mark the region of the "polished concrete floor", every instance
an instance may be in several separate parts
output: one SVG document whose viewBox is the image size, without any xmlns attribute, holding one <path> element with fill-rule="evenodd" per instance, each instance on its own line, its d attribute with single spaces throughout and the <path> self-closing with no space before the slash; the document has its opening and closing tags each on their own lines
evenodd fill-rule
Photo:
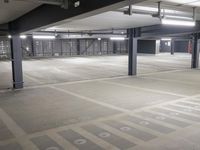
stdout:
<svg viewBox="0 0 200 150">
<path fill-rule="evenodd" d="M 127 56 L 108 56 L 104 57 L 72 58 L 37 60 L 32 60 L 24 61 L 24 66 L 26 86 L 23 90 L 11 91 L 13 90 L 0 90 L 0 150 L 199 150 L 200 128 L 200 70 L 190 70 L 190 55 L 179 54 L 172 56 L 165 54 L 154 56 L 139 56 L 138 76 L 132 77 L 126 76 L 127 72 Z M 6 85 L 4 81 L 8 76 L 8 62 L 0 62 L 1 67 L 5 68 L 0 84 Z"/>
</svg>

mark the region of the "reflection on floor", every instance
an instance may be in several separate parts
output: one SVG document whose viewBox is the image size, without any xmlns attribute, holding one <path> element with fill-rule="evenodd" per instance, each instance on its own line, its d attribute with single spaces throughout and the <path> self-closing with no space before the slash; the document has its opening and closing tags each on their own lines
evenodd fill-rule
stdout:
<svg viewBox="0 0 200 150">
<path fill-rule="evenodd" d="M 0 150 L 199 150 L 200 146 L 199 142 L 200 136 L 200 70 L 190 70 L 186 55 L 174 58 L 175 64 L 171 64 L 167 56 L 160 56 L 159 58 L 151 56 L 153 61 L 143 59 L 147 56 L 142 56 L 139 61 L 142 68 L 139 75 L 135 77 L 121 76 L 109 78 L 109 74 L 100 79 L 100 75 L 97 80 L 91 76 L 89 77 L 90 72 L 86 75 L 86 69 L 83 75 L 91 80 L 86 80 L 70 82 L 49 84 L 42 84 L 35 86 L 28 86 L 22 90 L 14 91 L 0 91 Z M 105 61 L 100 63 L 106 63 L 105 68 L 109 70 L 110 75 L 115 72 L 125 72 L 125 65 L 119 65 L 119 59 L 123 60 L 126 56 L 120 56 L 112 59 L 116 59 L 116 63 L 112 65 Z M 36 62 L 43 61 L 43 65 L 39 65 L 40 69 L 49 63 L 50 60 L 37 60 Z M 65 59 L 60 59 L 56 61 L 58 66 L 65 66 L 61 63 Z M 38 81 L 49 81 L 39 78 L 36 79 L 33 74 L 32 79 Z M 96 69 L 92 65 L 97 66 L 96 62 L 87 67 Z M 26 63 L 30 66 L 34 62 L 28 61 Z M 86 58 L 81 58 L 84 60 L 93 61 Z M 153 68 L 143 67 L 152 65 Z M 31 68 L 25 67 L 26 72 Z M 108 68 L 112 69 L 115 65 L 116 69 L 110 70 Z M 83 61 L 79 65 L 85 65 Z M 106 71 L 101 74 L 107 75 Z M 105 60 L 110 61 L 104 58 L 99 58 Z M 57 65 L 52 63 L 53 67 Z M 75 73 L 80 76 L 79 72 Z M 52 74 L 51 78 L 55 77 Z M 85 70 L 83 68 L 80 72 Z"/>
</svg>

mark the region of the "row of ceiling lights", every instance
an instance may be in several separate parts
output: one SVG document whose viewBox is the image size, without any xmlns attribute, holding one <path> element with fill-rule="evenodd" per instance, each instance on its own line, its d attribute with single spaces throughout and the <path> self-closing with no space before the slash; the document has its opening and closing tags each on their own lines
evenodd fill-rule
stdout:
<svg viewBox="0 0 200 150">
<path fill-rule="evenodd" d="M 56 39 L 56 36 L 50 35 L 33 35 L 33 39 L 46 39 L 51 40 L 52 39 Z M 127 39 L 124 37 L 110 37 L 110 40 L 117 41 L 123 41 Z M 171 41 L 171 38 L 161 38 L 162 41 Z M 21 40 L 22 39 L 26 39 L 28 37 L 25 35 L 20 35 Z M 11 39 L 13 37 L 11 35 L 7 35 L 9 36 L 7 37 Z M 101 38 L 97 38 L 99 41 L 102 40 Z"/>
<path fill-rule="evenodd" d="M 46 36 L 40 35 L 33 35 L 33 39 L 55 39 L 56 37 L 57 36 L 53 36 L 49 35 L 50 36 L 44 35 Z M 22 39 L 26 39 L 28 37 L 25 35 L 20 35 L 21 40 Z M 8 38 L 10 39 L 13 37 L 10 35 L 8 35 Z"/>
<path fill-rule="evenodd" d="M 51 40 L 52 39 L 56 39 L 56 36 L 52 35 L 33 35 L 33 39 L 45 39 L 43 40 L 47 39 Z M 120 40 L 118 41 L 122 40 L 125 40 L 127 38 L 123 37 L 110 37 L 110 40 Z M 26 39 L 28 37 L 25 35 L 20 35 L 21 40 L 22 39 Z M 10 39 L 13 37 L 10 35 L 8 35 L 8 38 Z M 100 38 L 96 38 L 100 41 L 102 39 Z"/>
</svg>

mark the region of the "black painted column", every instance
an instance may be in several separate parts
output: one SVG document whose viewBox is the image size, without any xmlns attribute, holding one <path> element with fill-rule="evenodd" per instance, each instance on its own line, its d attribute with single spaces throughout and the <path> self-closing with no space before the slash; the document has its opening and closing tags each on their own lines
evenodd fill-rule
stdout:
<svg viewBox="0 0 200 150">
<path fill-rule="evenodd" d="M 173 38 L 171 41 L 171 55 L 174 55 L 175 49 L 175 42 Z"/>
<path fill-rule="evenodd" d="M 31 49 L 31 53 L 33 57 L 36 56 L 35 48 L 34 45 L 34 41 L 33 37 L 27 37 L 30 39 Z"/>
<path fill-rule="evenodd" d="M 12 35 L 11 44 L 11 51 L 12 65 L 12 69 L 13 83 L 13 87 L 14 89 L 18 89 L 23 88 L 23 80 L 22 63 L 22 56 L 21 41 L 19 35 Z"/>
<path fill-rule="evenodd" d="M 117 52 L 117 42 L 115 41 L 113 41 L 113 54 L 116 54 Z"/>
<path fill-rule="evenodd" d="M 80 48 L 80 39 L 77 39 L 77 55 L 81 55 Z"/>
<path fill-rule="evenodd" d="M 198 33 L 195 33 L 193 38 L 193 42 L 192 57 L 192 63 L 191 67 L 194 68 L 198 68 L 199 66 L 199 47 L 198 43 L 199 35 Z"/>
<path fill-rule="evenodd" d="M 134 29 L 129 29 L 127 30 L 128 38 L 128 51 L 129 55 L 128 66 L 128 74 L 129 76 L 136 75 L 137 73 L 137 50 L 138 40 L 139 39 L 135 38 L 135 34 L 136 34 Z"/>
</svg>

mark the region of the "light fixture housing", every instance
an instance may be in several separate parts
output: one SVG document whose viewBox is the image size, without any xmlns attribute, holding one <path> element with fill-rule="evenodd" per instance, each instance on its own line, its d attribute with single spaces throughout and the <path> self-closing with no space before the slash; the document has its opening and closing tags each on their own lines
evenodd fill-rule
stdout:
<svg viewBox="0 0 200 150">
<path fill-rule="evenodd" d="M 33 35 L 33 39 L 55 39 L 56 37 L 52 35 Z"/>
<path fill-rule="evenodd" d="M 163 25 L 167 25 L 182 26 L 187 26 L 194 27 L 196 24 L 197 23 L 193 20 L 185 20 L 175 19 L 177 20 L 173 19 L 164 18 L 162 19 L 161 20 L 161 21 Z"/>
<path fill-rule="evenodd" d="M 26 39 L 28 37 L 25 35 L 20 35 L 21 40 L 22 39 Z"/>
<path fill-rule="evenodd" d="M 110 40 L 120 41 L 124 41 L 125 39 L 125 37 L 111 37 Z"/>
<path fill-rule="evenodd" d="M 161 38 L 161 41 L 171 41 L 173 39 L 169 38 Z"/>
<path fill-rule="evenodd" d="M 178 19 L 188 21 L 192 21 L 195 20 L 191 17 L 184 16 L 172 15 L 165 15 L 164 17 L 168 19 Z"/>
</svg>

